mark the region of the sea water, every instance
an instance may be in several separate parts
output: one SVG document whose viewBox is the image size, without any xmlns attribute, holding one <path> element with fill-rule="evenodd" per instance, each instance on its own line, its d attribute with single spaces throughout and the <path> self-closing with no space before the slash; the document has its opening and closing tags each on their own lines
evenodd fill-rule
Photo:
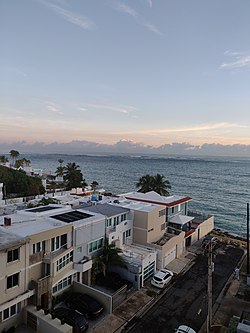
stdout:
<svg viewBox="0 0 250 333">
<path fill-rule="evenodd" d="M 33 154 L 24 156 L 32 161 L 31 165 L 35 168 L 41 168 L 45 172 L 54 174 L 58 165 L 59 167 L 58 159 L 64 159 L 63 166 L 70 162 L 75 162 L 80 168 L 88 185 L 96 180 L 103 189 L 114 194 L 120 194 L 137 190 L 136 185 L 139 178 L 146 174 L 150 174 L 154 175 L 158 173 L 165 176 L 172 186 L 170 194 L 185 196 L 191 196 L 193 200 L 189 204 L 189 209 L 213 215 L 215 216 L 215 227 L 234 234 L 244 236 L 246 235 L 246 205 L 250 200 L 250 159 L 217 157 L 175 157 L 139 156 L 117 156 L 105 155 L 101 156 L 81 155 L 51 155 Z"/>
</svg>

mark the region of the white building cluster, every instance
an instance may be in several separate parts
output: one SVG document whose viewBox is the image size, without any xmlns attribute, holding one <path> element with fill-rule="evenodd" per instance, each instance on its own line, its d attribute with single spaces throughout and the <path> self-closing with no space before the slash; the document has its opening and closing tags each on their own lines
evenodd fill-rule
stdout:
<svg viewBox="0 0 250 333">
<path fill-rule="evenodd" d="M 105 239 L 109 244 L 113 243 L 123 251 L 122 255 L 126 262 L 126 267 L 113 267 L 113 270 L 132 283 L 135 289 L 140 289 L 153 275 L 156 270 L 164 267 L 176 258 L 185 255 L 186 248 L 212 230 L 214 226 L 214 220 L 212 216 L 204 218 L 188 215 L 188 203 L 192 198 L 177 196 L 163 197 L 154 192 L 145 193 L 125 193 L 116 197 L 96 196 L 94 201 L 89 198 L 77 196 L 75 200 L 57 199 L 67 204 L 62 203 L 22 210 L 10 215 L 0 216 L 0 331 L 17 325 L 23 321 L 23 311 L 27 305 L 32 305 L 46 309 L 50 309 L 54 298 L 69 288 L 74 282 L 91 287 L 91 271 L 94 257 L 101 255 Z"/>
</svg>

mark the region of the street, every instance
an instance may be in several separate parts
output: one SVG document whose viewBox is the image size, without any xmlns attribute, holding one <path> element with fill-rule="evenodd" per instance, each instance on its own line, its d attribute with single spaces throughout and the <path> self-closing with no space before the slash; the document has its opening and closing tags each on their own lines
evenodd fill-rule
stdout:
<svg viewBox="0 0 250 333">
<path fill-rule="evenodd" d="M 145 332 L 156 333 L 165 332 L 169 333 L 174 332 L 177 327 L 182 324 L 188 325 L 198 332 L 206 319 L 207 313 L 207 273 L 208 269 L 207 262 L 207 254 L 199 254 L 195 260 L 195 264 L 182 276 L 178 276 L 159 301 L 146 313 L 135 321 L 136 324 L 124 331 L 135 333 Z M 213 292 L 213 304 L 237 265 L 243 254 L 243 249 L 222 243 L 218 243 L 213 251 L 214 255 Z"/>
</svg>

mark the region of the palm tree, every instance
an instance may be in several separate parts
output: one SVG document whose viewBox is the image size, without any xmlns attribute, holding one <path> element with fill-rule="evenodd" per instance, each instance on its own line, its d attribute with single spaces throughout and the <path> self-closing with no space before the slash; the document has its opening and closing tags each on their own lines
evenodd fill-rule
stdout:
<svg viewBox="0 0 250 333">
<path fill-rule="evenodd" d="M 97 181 L 94 181 L 91 183 L 91 187 L 94 193 L 95 193 L 95 191 L 97 187 L 99 184 Z"/>
<path fill-rule="evenodd" d="M 154 191 L 158 193 L 158 194 L 167 196 L 169 193 L 168 189 L 171 189 L 171 186 L 168 180 L 165 179 L 165 176 L 158 174 L 154 175 L 150 175 L 148 174 L 139 178 L 139 180 L 137 184 L 136 185 L 137 188 L 139 188 L 138 192 L 147 193 L 145 192 Z"/>
<path fill-rule="evenodd" d="M 167 191 L 171 189 L 171 187 L 170 183 L 167 179 L 166 180 L 164 175 L 156 174 L 154 177 L 153 187 L 153 191 L 157 192 L 159 194 L 164 196 L 168 196 L 169 195 L 169 191 Z"/>
<path fill-rule="evenodd" d="M 80 169 L 78 164 L 77 166 L 75 162 L 72 163 L 68 163 L 65 168 L 64 175 L 65 181 L 66 179 L 67 189 L 68 189 L 80 187 L 82 186 L 83 178 L 83 176 Z"/>
<path fill-rule="evenodd" d="M 3 155 L 1 155 L 0 158 L 0 163 L 7 163 L 9 161 L 8 158 L 7 158 Z"/>
<path fill-rule="evenodd" d="M 153 186 L 153 176 L 148 174 L 145 175 L 139 178 L 139 180 L 136 185 L 137 188 L 139 188 L 138 192 L 140 192 L 145 193 L 151 191 Z"/>
<path fill-rule="evenodd" d="M 97 260 L 97 267 L 100 267 L 104 277 L 106 277 L 107 273 L 108 273 L 111 266 L 113 266 L 126 267 L 126 263 L 124 259 L 120 255 L 121 252 L 122 254 L 122 249 L 115 247 L 114 243 L 109 244 L 107 239 L 106 241 L 105 239 L 103 250 L 103 252 L 102 256 L 98 257 L 97 256 L 96 262 Z"/>
<path fill-rule="evenodd" d="M 65 172 L 65 167 L 60 165 L 60 166 L 57 167 L 56 172 L 56 176 L 63 177 Z"/>
<path fill-rule="evenodd" d="M 9 153 L 12 158 L 13 162 L 12 166 L 13 165 L 14 167 L 15 163 L 16 158 L 21 154 L 19 152 L 15 150 L 11 150 Z"/>
</svg>

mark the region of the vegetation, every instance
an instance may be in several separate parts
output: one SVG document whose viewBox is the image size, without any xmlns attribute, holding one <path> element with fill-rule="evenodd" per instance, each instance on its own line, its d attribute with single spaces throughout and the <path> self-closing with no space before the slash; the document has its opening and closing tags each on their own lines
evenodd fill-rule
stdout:
<svg viewBox="0 0 250 333">
<path fill-rule="evenodd" d="M 91 187 L 94 192 L 95 192 L 96 189 L 99 184 L 97 181 L 93 181 L 91 184 Z"/>
<path fill-rule="evenodd" d="M 12 159 L 12 164 L 14 167 L 16 159 L 20 154 L 17 150 L 16 150 L 11 150 L 9 153 Z"/>
<path fill-rule="evenodd" d="M 7 163 L 9 161 L 8 158 L 3 155 L 1 155 L 0 158 L 0 163 Z"/>
<path fill-rule="evenodd" d="M 66 168 L 62 165 L 64 161 L 65 160 L 59 159 L 58 158 L 59 165 L 56 170 L 56 176 L 63 177 L 65 172 L 65 170 Z"/>
<path fill-rule="evenodd" d="M 139 188 L 138 192 L 147 193 L 145 192 L 154 191 L 158 193 L 158 194 L 166 196 L 169 195 L 169 191 L 171 188 L 169 181 L 165 179 L 165 176 L 158 174 L 154 175 L 150 175 L 148 174 L 139 178 L 139 180 L 137 184 L 136 185 L 137 188 Z"/>
<path fill-rule="evenodd" d="M 108 273 L 111 266 L 115 266 L 126 267 L 125 262 L 125 260 L 118 254 L 122 253 L 122 250 L 116 247 L 115 248 L 115 244 L 110 244 L 109 245 L 108 240 L 105 240 L 103 249 L 103 253 L 102 256 L 97 257 L 95 261 L 95 267 L 96 269 L 101 271 L 104 277 L 106 277 L 107 273 Z"/>
<path fill-rule="evenodd" d="M 83 176 L 80 169 L 78 164 L 77 166 L 75 162 L 72 163 L 68 163 L 65 168 L 64 174 L 64 178 L 66 182 L 66 189 L 76 188 L 78 187 L 82 187 L 84 181 Z"/>
<path fill-rule="evenodd" d="M 6 198 L 23 197 L 32 196 L 45 193 L 45 190 L 43 186 L 40 178 L 36 177 L 30 177 L 26 175 L 24 171 L 11 169 L 11 168 L 0 166 L 0 182 L 4 183 L 5 189 L 5 194 Z"/>
<path fill-rule="evenodd" d="M 23 158 L 21 159 L 19 159 L 15 161 L 15 167 L 17 168 L 25 166 L 29 166 L 31 162 L 29 159 Z"/>
</svg>

